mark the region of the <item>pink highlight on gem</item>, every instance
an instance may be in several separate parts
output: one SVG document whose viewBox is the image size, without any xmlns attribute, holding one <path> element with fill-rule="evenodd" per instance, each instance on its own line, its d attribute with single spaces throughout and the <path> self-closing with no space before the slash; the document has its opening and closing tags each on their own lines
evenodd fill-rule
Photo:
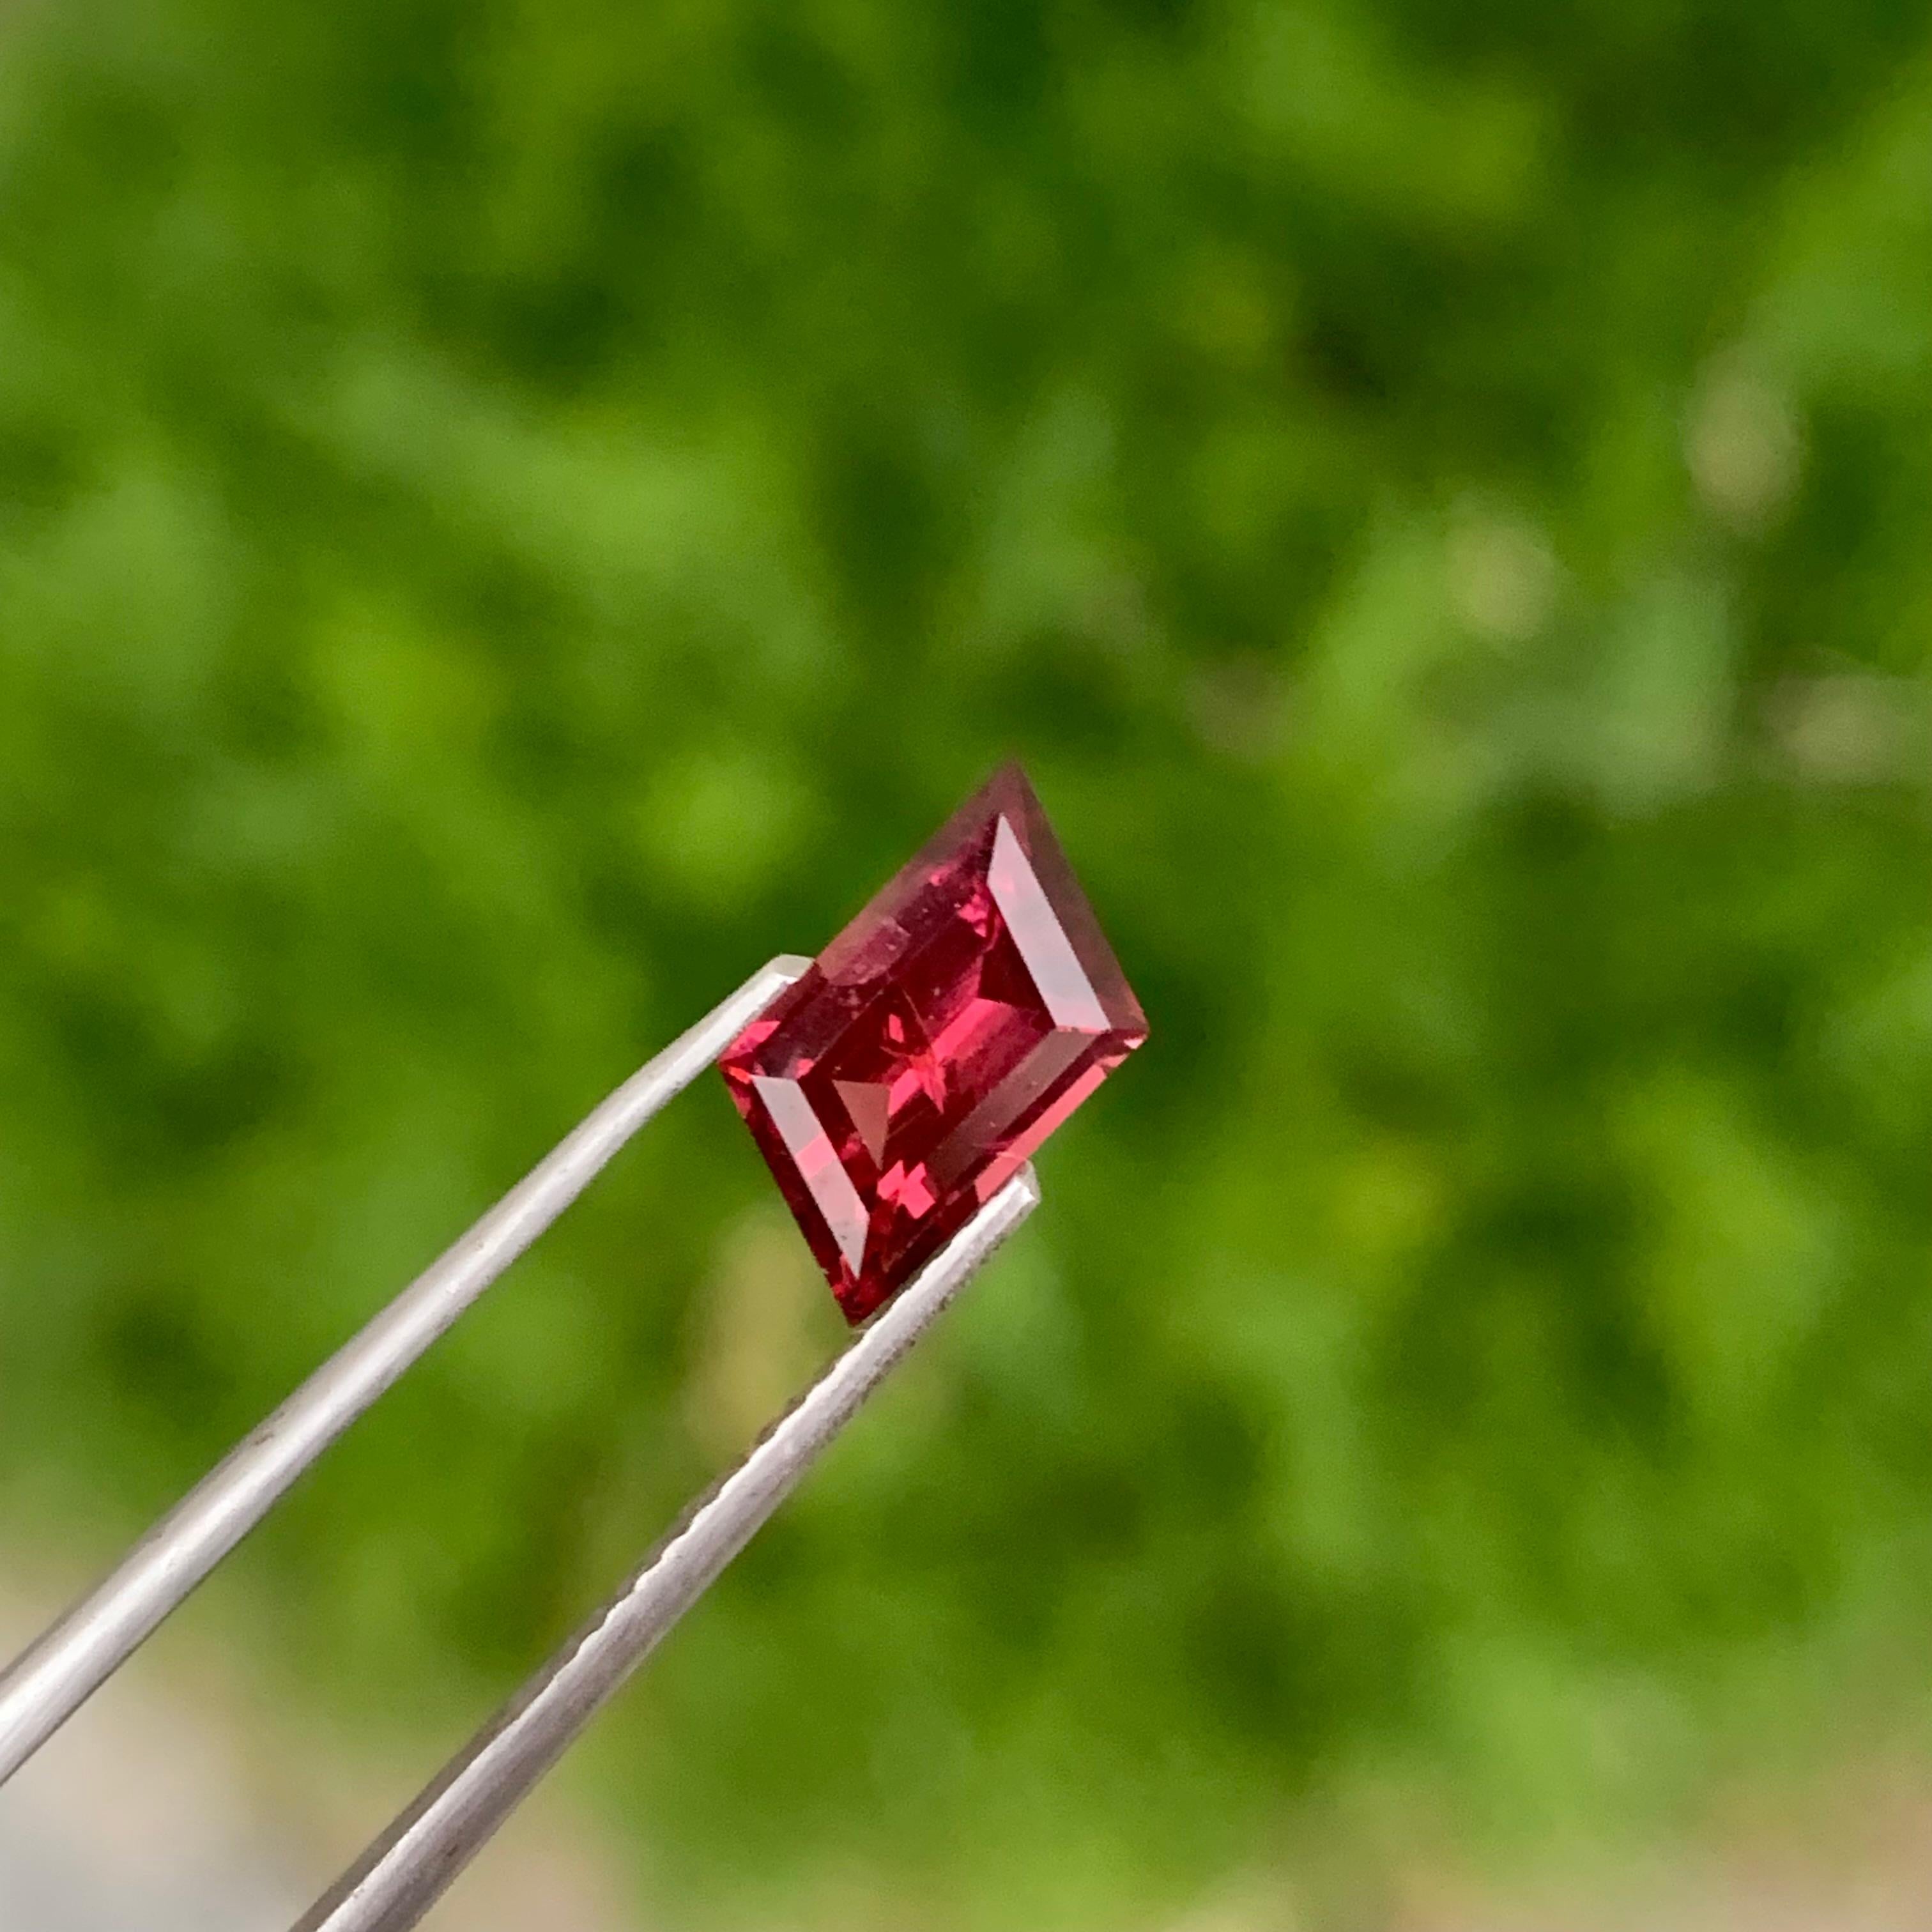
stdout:
<svg viewBox="0 0 1932 1932">
<path fill-rule="evenodd" d="M 992 895 L 1056 1028 L 1098 1033 L 1108 1030 L 1108 1018 L 1008 821 L 1003 815 L 998 821 L 987 878 Z"/>
<path fill-rule="evenodd" d="M 784 1143 L 795 1172 L 809 1194 L 838 1246 L 843 1260 L 855 1271 L 862 1266 L 868 1222 L 867 1210 L 850 1178 L 839 1162 L 830 1139 L 797 1081 L 759 1077 L 753 1081 L 759 1100 Z"/>
</svg>

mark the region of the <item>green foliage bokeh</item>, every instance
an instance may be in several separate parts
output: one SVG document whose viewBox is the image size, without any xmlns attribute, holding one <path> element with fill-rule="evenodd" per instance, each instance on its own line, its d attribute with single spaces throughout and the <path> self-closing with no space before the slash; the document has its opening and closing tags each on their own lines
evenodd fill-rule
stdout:
<svg viewBox="0 0 1932 1932">
<path fill-rule="evenodd" d="M 1856 1691 L 1895 1708 L 1932 1634 L 1932 18 L 1902 5 L 1176 0 L 926 10 L 856 4 L 157 1 L 0 10 L 0 1522 L 94 1562 L 184 1484 L 631 1066 L 774 950 L 813 950 L 998 758 L 1024 759 L 1150 1015 L 1154 1040 L 1047 1154 L 1036 1224 L 598 1733 L 585 1770 L 674 1894 L 743 1903 L 868 1870 L 944 1924 L 1109 1924 L 1286 1855 L 1304 1820 L 1397 1785 L 1455 1831 L 1541 1832 L 1691 1799 L 1741 1740 L 1826 1734 Z M 708 1083 L 670 1114 L 238 1559 L 265 1636 L 320 1708 L 445 1742 L 575 1618 L 833 1333 L 724 1096 Z"/>
</svg>

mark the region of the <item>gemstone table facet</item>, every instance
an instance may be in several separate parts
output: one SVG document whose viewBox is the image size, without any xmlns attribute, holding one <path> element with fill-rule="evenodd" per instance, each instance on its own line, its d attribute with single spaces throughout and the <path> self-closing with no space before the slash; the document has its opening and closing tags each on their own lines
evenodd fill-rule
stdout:
<svg viewBox="0 0 1932 1932">
<path fill-rule="evenodd" d="M 1147 1034 L 1146 1022 L 1023 773 L 1012 764 L 997 772 L 722 1057 L 725 1082 L 850 1321 L 861 1322 L 885 1302 L 1000 1188 Z"/>
</svg>

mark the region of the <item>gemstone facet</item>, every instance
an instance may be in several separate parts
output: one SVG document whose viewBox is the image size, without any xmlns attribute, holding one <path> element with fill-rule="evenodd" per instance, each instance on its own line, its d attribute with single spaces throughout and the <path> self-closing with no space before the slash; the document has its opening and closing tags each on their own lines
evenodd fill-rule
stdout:
<svg viewBox="0 0 1932 1932">
<path fill-rule="evenodd" d="M 993 1195 L 1147 1034 L 1146 1022 L 1022 772 L 1012 764 L 998 771 L 724 1054 L 720 1064 L 728 1087 L 850 1322 L 861 1322 L 885 1302 Z"/>
</svg>

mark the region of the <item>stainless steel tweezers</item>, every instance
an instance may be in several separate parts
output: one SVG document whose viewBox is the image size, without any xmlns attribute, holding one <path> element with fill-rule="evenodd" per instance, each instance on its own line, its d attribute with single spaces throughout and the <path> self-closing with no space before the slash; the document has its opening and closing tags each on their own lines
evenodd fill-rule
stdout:
<svg viewBox="0 0 1932 1932">
<path fill-rule="evenodd" d="M 300 1477 L 562 1214 L 632 1136 L 720 1055 L 746 1024 L 808 968 L 805 958 L 778 956 L 610 1095 L 464 1236 L 309 1378 L 141 1540 L 109 1576 L 0 1674 L 0 1784 L 28 1760 L 264 1517 Z M 1030 1167 L 1009 1182 L 868 1327 L 728 1475 L 698 1500 L 613 1597 L 467 1744 L 291 1932 L 400 1932 L 416 1924 L 588 1722 L 766 1521 L 877 1386 L 1040 1198 Z"/>
</svg>

